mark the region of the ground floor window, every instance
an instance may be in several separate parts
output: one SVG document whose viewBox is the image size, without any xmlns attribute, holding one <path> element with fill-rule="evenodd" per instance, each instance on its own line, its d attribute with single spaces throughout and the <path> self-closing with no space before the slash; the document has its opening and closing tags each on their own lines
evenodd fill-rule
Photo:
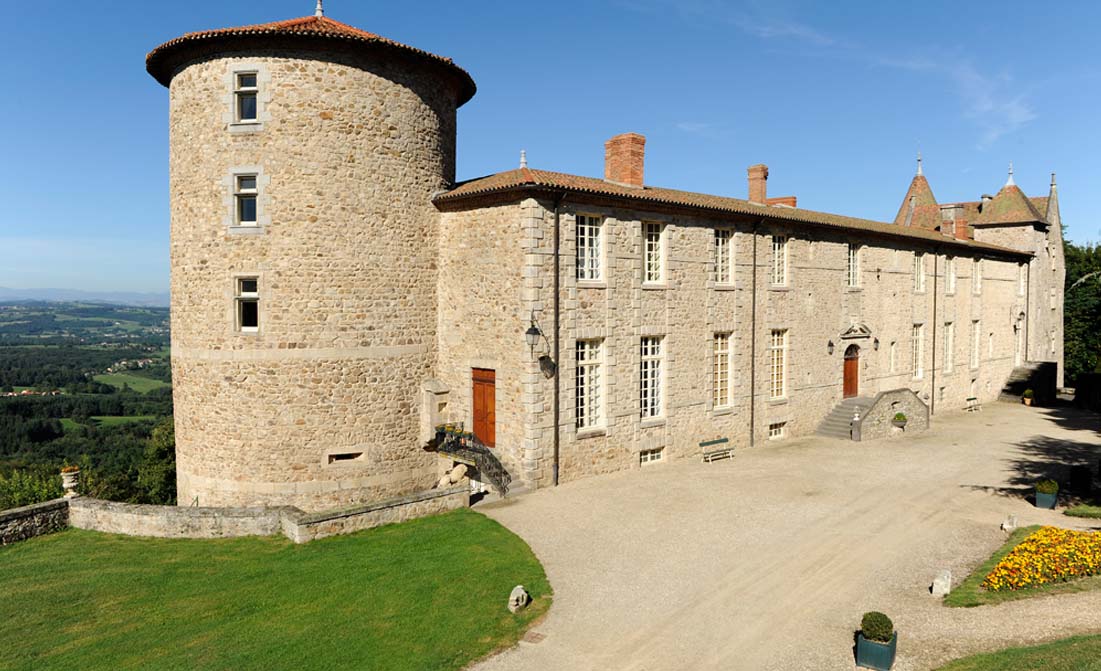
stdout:
<svg viewBox="0 0 1101 671">
<path fill-rule="evenodd" d="M 581 429 L 595 428 L 603 425 L 603 416 L 601 386 L 602 368 L 602 340 L 577 340 L 576 347 L 576 428 Z"/>
<path fill-rule="evenodd" d="M 253 277 L 249 278 L 237 278 L 236 283 L 235 297 L 236 307 L 236 319 L 238 331 L 248 333 L 257 332 L 259 328 L 259 301 L 258 278 Z"/>
<path fill-rule="evenodd" d="M 786 422 L 770 423 L 768 429 L 768 438 L 771 440 L 783 439 L 786 435 Z"/>
<path fill-rule="evenodd" d="M 663 459 L 663 448 L 656 448 L 652 449 L 641 450 L 639 456 L 640 464 L 645 464 L 660 461 Z"/>
<path fill-rule="evenodd" d="M 786 371 L 788 340 L 788 330 L 772 330 L 770 341 L 770 399 L 776 399 L 786 398 Z"/>
<path fill-rule="evenodd" d="M 641 342 L 640 391 L 640 415 L 642 419 L 661 417 L 663 410 L 662 403 L 663 351 L 663 337 L 642 337 Z"/>
<path fill-rule="evenodd" d="M 731 379 L 730 375 L 731 355 L 731 341 L 729 333 L 716 333 L 713 338 L 713 406 L 717 408 L 729 407 L 731 403 Z"/>
</svg>

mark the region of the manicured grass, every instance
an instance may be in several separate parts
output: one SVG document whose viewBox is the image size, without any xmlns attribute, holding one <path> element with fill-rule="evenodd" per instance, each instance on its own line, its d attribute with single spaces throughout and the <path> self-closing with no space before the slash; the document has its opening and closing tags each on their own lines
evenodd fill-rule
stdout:
<svg viewBox="0 0 1101 671">
<path fill-rule="evenodd" d="M 297 546 L 281 537 L 205 540 L 145 539 L 71 530 L 0 548 L 0 621 L 12 625 L 0 627 L 0 667 L 18 669 L 381 669 L 392 670 L 456 669 L 514 641 L 549 608 L 552 593 L 541 565 L 524 542 L 497 523 L 471 510 L 459 511 Z M 520 583 L 535 597 L 530 607 L 513 616 L 506 607 L 509 592 Z"/>
<path fill-rule="evenodd" d="M 72 419 L 66 418 L 61 418 L 60 422 L 64 431 L 67 432 L 72 431 L 79 428 L 81 424 Z"/>
<path fill-rule="evenodd" d="M 1094 505 L 1080 504 L 1064 510 L 1064 514 L 1069 516 L 1087 518 L 1094 518 L 1101 519 L 1101 505 Z"/>
<path fill-rule="evenodd" d="M 994 553 L 991 557 L 978 567 L 957 587 L 943 600 L 945 605 L 955 607 L 971 607 L 998 603 L 1047 594 L 1070 593 L 1097 589 L 1101 589 L 1101 576 L 1095 576 L 1064 582 L 1042 585 L 1025 589 L 990 591 L 981 588 L 982 582 L 993 569 L 1011 550 L 1028 536 L 1041 528 L 1039 525 L 1017 528 L 1008 538 L 1005 544 Z"/>
<path fill-rule="evenodd" d="M 1101 635 L 1075 637 L 1038 646 L 1012 648 L 993 653 L 978 655 L 958 660 L 940 668 L 938 671 L 1035 671 L 1041 669 L 1045 671 L 1101 671 Z"/>
<path fill-rule="evenodd" d="M 142 415 L 138 416 L 94 416 L 90 418 L 99 425 L 106 426 L 112 426 L 143 421 L 156 420 L 158 417 L 151 415 Z"/>
<path fill-rule="evenodd" d="M 154 389 L 170 386 L 168 383 L 162 381 L 136 375 L 125 373 L 114 373 L 112 374 L 101 374 L 94 376 L 95 380 L 104 384 L 111 385 L 119 389 L 123 388 L 124 384 L 128 385 L 133 390 L 140 393 L 144 393 Z"/>
</svg>

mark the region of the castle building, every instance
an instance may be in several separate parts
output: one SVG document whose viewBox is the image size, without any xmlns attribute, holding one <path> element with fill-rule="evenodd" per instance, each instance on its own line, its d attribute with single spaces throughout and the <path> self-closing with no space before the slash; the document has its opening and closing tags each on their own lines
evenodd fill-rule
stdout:
<svg viewBox="0 0 1101 671">
<path fill-rule="evenodd" d="M 644 137 L 630 132 L 607 141 L 604 179 L 521 168 L 461 183 L 455 183 L 456 110 L 476 93 L 473 79 L 451 61 L 324 17 L 319 3 L 316 15 L 275 23 L 191 33 L 155 48 L 146 58 L 149 74 L 169 89 L 172 341 L 179 502 L 183 505 L 295 505 L 311 511 L 377 500 L 430 487 L 441 465 L 423 446 L 441 422 L 462 423 L 496 454 L 517 484 L 534 489 L 591 475 L 698 456 L 708 443 L 765 449 L 769 442 L 814 432 L 843 400 L 911 388 L 933 413 L 961 410 L 968 398 L 993 401 L 1015 370 L 1032 362 L 1062 362 L 1063 259 L 1055 183 L 1048 198 L 1029 198 L 1010 180 L 996 195 L 977 202 L 939 204 L 919 167 L 893 224 L 800 209 L 794 197 L 769 198 L 765 165 L 749 167 L 748 200 L 672 190 L 644 184 Z"/>
</svg>

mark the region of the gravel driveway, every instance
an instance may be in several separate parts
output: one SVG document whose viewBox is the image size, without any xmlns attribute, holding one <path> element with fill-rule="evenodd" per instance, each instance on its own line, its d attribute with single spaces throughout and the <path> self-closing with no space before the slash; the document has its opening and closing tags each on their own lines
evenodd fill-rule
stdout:
<svg viewBox="0 0 1101 671">
<path fill-rule="evenodd" d="M 940 415 L 931 430 L 914 438 L 861 443 L 810 437 L 743 450 L 732 460 L 710 464 L 682 461 L 586 480 L 478 508 L 525 538 L 544 564 L 557 594 L 548 618 L 534 630 L 546 637 L 538 643 L 526 642 L 478 665 L 478 670 L 596 670 L 743 669 L 755 671 L 853 669 L 853 633 L 864 610 L 882 610 L 892 617 L 901 636 L 896 671 L 929 669 L 966 654 L 1101 629 L 1101 591 L 1037 598 L 971 609 L 945 608 L 927 590 L 938 570 L 952 569 L 955 585 L 1005 540 L 998 526 L 1007 514 L 1016 514 L 1021 525 L 1040 523 L 1091 529 L 1090 522 L 1036 509 L 1013 491 L 1073 459 L 1097 463 L 1101 453 L 1098 415 L 993 403 L 981 413 Z"/>
</svg>

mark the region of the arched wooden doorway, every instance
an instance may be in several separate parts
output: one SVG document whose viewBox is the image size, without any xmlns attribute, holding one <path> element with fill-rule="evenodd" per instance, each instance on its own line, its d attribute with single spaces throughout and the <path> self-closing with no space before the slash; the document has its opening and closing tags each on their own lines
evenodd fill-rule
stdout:
<svg viewBox="0 0 1101 671">
<path fill-rule="evenodd" d="M 854 344 L 848 347 L 845 352 L 844 363 L 843 386 L 843 398 L 850 398 L 858 396 L 859 392 L 859 357 L 860 347 Z"/>
</svg>

